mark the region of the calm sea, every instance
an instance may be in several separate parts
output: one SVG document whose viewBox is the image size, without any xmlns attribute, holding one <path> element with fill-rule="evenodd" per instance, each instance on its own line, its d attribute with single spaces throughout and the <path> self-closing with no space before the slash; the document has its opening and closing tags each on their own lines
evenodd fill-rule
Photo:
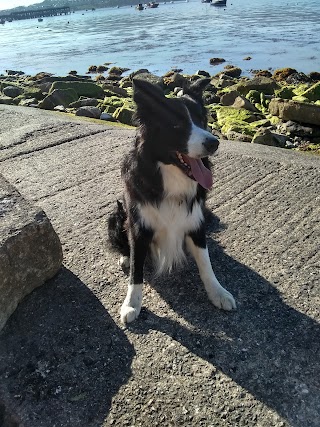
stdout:
<svg viewBox="0 0 320 427">
<path fill-rule="evenodd" d="M 161 74 L 174 67 L 183 69 L 185 73 L 192 73 L 199 69 L 204 69 L 214 73 L 220 71 L 221 67 L 209 66 L 210 57 L 223 57 L 230 63 L 239 66 L 247 73 L 252 69 L 263 69 L 290 66 L 304 72 L 320 71 L 320 0 L 228 0 L 226 8 L 218 8 L 192 0 L 188 2 L 160 3 L 159 8 L 138 11 L 133 7 L 126 7 L 74 13 L 70 15 L 46 18 L 41 23 L 36 20 L 26 20 L 0 25 L 0 73 L 7 69 L 17 69 L 31 74 L 42 71 L 46 71 L 58 74 L 65 74 L 71 70 L 76 70 L 80 73 L 85 73 L 90 65 L 98 65 L 108 62 L 134 70 L 140 68 L 147 68 L 154 73 Z M 250 55 L 253 59 L 247 62 L 243 59 Z"/>
</svg>

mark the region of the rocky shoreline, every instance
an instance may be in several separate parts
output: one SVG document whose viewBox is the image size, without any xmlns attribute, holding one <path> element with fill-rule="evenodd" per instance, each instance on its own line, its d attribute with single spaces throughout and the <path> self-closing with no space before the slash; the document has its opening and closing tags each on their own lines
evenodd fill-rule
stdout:
<svg viewBox="0 0 320 427">
<path fill-rule="evenodd" d="M 132 99 L 132 80 L 136 76 L 161 86 L 165 94 L 170 97 L 178 96 L 184 86 L 189 82 L 200 78 L 211 77 L 211 82 L 204 94 L 205 105 L 208 111 L 208 123 L 213 133 L 223 139 L 268 145 L 320 154 L 320 72 L 314 72 L 307 75 L 291 68 L 278 69 L 272 74 L 266 70 L 253 70 L 253 78 L 241 77 L 242 69 L 228 64 L 220 74 L 212 75 L 206 71 L 198 71 L 193 75 L 185 75 L 179 70 L 172 70 L 162 76 L 156 76 L 144 68 L 127 75 L 123 74 L 130 70 L 118 67 L 104 66 L 90 66 L 88 75 L 82 76 L 71 70 L 67 76 L 56 76 L 44 72 L 31 76 L 19 71 L 7 70 L 6 75 L 0 75 L 0 104 L 18 105 L 69 113 L 106 121 L 115 121 L 131 126 L 135 106 Z M 212 58 L 209 63 L 213 64 L 221 62 L 222 58 Z"/>
</svg>

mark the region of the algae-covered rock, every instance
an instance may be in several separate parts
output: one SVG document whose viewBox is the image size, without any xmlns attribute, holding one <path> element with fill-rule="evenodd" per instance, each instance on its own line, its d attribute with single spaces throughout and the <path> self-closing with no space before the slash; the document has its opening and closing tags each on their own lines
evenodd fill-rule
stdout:
<svg viewBox="0 0 320 427">
<path fill-rule="evenodd" d="M 117 110 L 113 113 L 113 117 L 120 122 L 124 124 L 131 125 L 133 125 L 133 118 L 134 110 L 125 106 L 124 106 L 116 109 Z"/>
<path fill-rule="evenodd" d="M 275 96 L 278 98 L 288 99 L 292 99 L 293 96 L 295 96 L 294 89 L 294 87 L 292 86 L 284 86 L 279 89 L 275 90 Z"/>
<path fill-rule="evenodd" d="M 239 78 L 242 72 L 242 71 L 239 67 L 231 66 L 226 66 L 223 72 L 222 73 L 230 77 L 237 78 Z"/>
<path fill-rule="evenodd" d="M 309 100 L 314 102 L 320 100 L 320 82 L 317 82 L 303 93 L 301 95 Z"/>
<path fill-rule="evenodd" d="M 176 87 L 183 87 L 187 80 L 186 78 L 179 73 L 176 73 L 172 71 L 169 72 L 163 76 L 163 83 L 168 89 L 172 90 Z"/>
<path fill-rule="evenodd" d="M 78 97 L 83 96 L 91 98 L 104 98 L 104 92 L 102 87 L 92 82 L 65 81 L 57 81 L 52 83 L 49 93 L 52 93 L 56 89 L 73 89 L 77 93 Z"/>
<path fill-rule="evenodd" d="M 301 95 L 297 95 L 299 96 L 294 96 L 293 95 L 292 100 L 295 101 L 303 103 L 309 103 L 309 99 Z"/>
<path fill-rule="evenodd" d="M 259 103 L 260 103 L 260 92 L 256 90 L 251 90 L 247 93 L 246 97 L 252 104 Z"/>
<path fill-rule="evenodd" d="M 217 123 L 221 130 L 223 134 L 227 135 L 231 131 L 247 135 L 254 135 L 255 131 L 249 124 L 256 120 L 256 116 L 252 113 L 246 110 L 242 109 L 238 110 L 231 107 L 221 107 L 216 110 L 217 119 Z"/>
<path fill-rule="evenodd" d="M 266 77 L 260 76 L 262 77 L 255 77 L 252 79 L 247 81 L 243 81 L 236 85 L 237 89 L 241 94 L 246 95 L 252 90 L 255 90 L 259 92 L 262 92 L 267 95 L 273 95 L 275 90 L 279 88 L 279 86 L 273 79 Z"/>
<path fill-rule="evenodd" d="M 78 100 L 78 94 L 73 89 L 69 88 L 70 89 L 56 89 L 54 90 L 42 100 L 39 104 L 39 108 L 51 110 L 55 107 L 59 105 L 64 105 L 62 106 L 67 107 L 72 103 Z"/>
<path fill-rule="evenodd" d="M 209 61 L 211 65 L 218 65 L 225 62 L 226 60 L 222 58 L 214 57 L 215 58 L 210 58 L 210 60 Z"/>
<path fill-rule="evenodd" d="M 277 81 L 282 81 L 286 80 L 286 78 L 293 74 L 297 73 L 297 70 L 294 69 L 289 67 L 285 67 L 287 68 L 276 69 L 273 75 L 273 79 Z"/>
</svg>

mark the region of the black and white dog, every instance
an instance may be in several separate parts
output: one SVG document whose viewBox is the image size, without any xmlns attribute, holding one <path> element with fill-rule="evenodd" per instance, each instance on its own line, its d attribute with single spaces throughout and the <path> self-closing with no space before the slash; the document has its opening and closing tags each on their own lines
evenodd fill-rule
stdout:
<svg viewBox="0 0 320 427">
<path fill-rule="evenodd" d="M 189 251 L 195 259 L 203 282 L 209 298 L 216 307 L 226 310 L 231 310 L 237 308 L 233 296 L 220 285 L 212 269 L 206 242 L 204 212 L 206 192 L 212 185 L 212 177 L 207 156 L 212 154 L 218 149 L 219 141 L 206 130 L 207 122 L 206 113 L 202 99 L 202 92 L 209 83 L 209 79 L 201 79 L 190 85 L 179 98 L 166 98 L 159 87 L 144 81 L 136 79 L 134 83 L 134 100 L 137 106 L 136 117 L 138 127 L 134 147 L 126 156 L 122 165 L 122 177 L 125 185 L 124 206 L 118 201 L 116 211 L 110 215 L 108 222 L 109 238 L 113 246 L 122 254 L 121 263 L 130 267 L 130 279 L 126 296 L 121 309 L 121 321 L 128 324 L 137 318 L 141 310 L 144 266 L 146 256 L 150 253 L 158 274 L 167 271 L 185 259 L 185 248 Z"/>
</svg>

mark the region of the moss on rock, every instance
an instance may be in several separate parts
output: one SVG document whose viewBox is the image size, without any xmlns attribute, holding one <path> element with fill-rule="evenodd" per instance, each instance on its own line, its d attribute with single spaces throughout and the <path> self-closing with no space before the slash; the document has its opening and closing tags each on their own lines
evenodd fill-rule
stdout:
<svg viewBox="0 0 320 427">
<path fill-rule="evenodd" d="M 50 95 L 55 89 L 73 89 L 77 93 L 78 97 L 83 96 L 91 98 L 104 98 L 104 93 L 102 87 L 92 82 L 87 82 L 67 81 L 57 81 L 53 82 L 49 92 Z"/>
</svg>

